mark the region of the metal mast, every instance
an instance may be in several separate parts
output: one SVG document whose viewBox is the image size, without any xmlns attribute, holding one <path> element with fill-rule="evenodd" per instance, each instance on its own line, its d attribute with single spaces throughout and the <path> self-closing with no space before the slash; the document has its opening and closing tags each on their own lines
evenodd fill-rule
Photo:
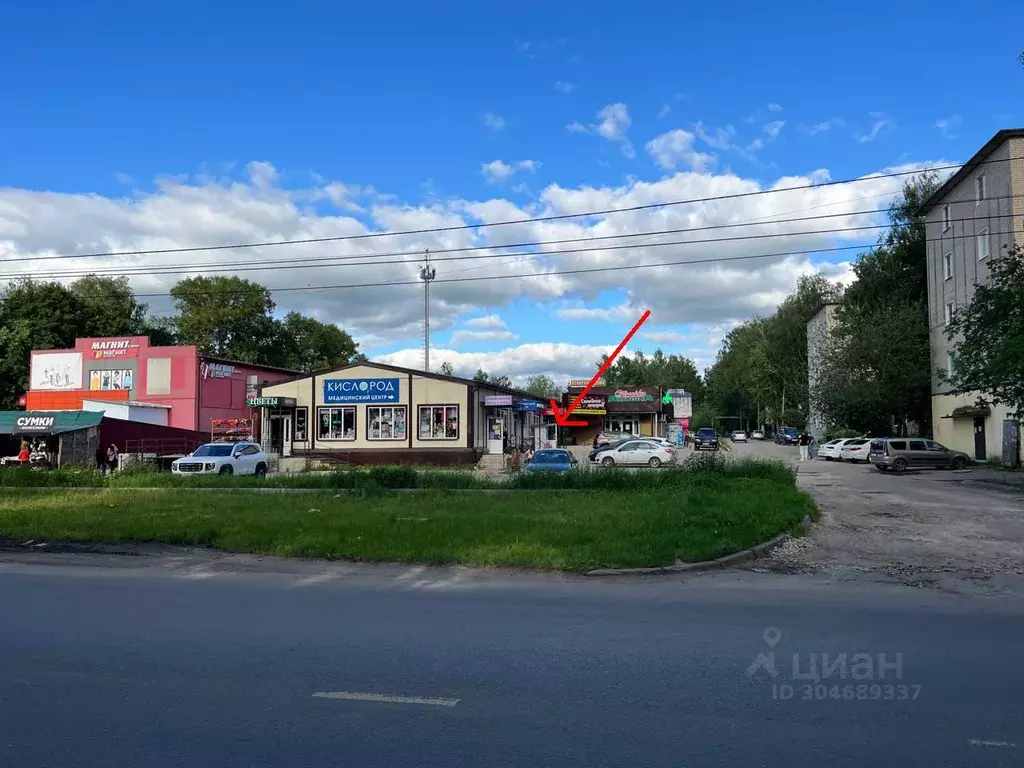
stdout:
<svg viewBox="0 0 1024 768">
<path fill-rule="evenodd" d="M 436 269 L 430 265 L 429 256 L 429 248 L 425 252 L 425 260 L 424 264 L 420 269 L 420 278 L 424 283 L 424 371 L 430 372 L 430 282 L 436 278 Z"/>
</svg>

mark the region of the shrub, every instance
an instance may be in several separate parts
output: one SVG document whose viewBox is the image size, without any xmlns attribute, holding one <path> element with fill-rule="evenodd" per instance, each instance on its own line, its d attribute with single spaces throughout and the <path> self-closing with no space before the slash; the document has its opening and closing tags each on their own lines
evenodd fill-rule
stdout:
<svg viewBox="0 0 1024 768">
<path fill-rule="evenodd" d="M 368 474 L 369 483 L 385 489 L 418 488 L 419 473 L 411 467 L 399 466 L 373 466 Z"/>
<path fill-rule="evenodd" d="M 727 462 L 725 458 L 721 453 L 717 452 L 696 452 L 690 455 L 684 462 L 683 466 L 690 471 L 716 473 L 722 474 L 726 472 Z"/>
<path fill-rule="evenodd" d="M 844 428 L 833 428 L 825 431 L 824 440 L 826 442 L 837 439 L 842 439 L 860 437 L 863 433 L 855 430 Z"/>
</svg>

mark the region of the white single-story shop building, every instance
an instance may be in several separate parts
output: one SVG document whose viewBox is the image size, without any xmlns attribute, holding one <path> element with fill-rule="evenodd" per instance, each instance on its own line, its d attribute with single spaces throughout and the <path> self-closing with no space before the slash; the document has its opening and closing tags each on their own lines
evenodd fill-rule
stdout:
<svg viewBox="0 0 1024 768">
<path fill-rule="evenodd" d="M 554 421 L 547 413 L 550 404 L 529 393 L 484 382 L 377 363 L 357 363 L 299 376 L 264 386 L 249 405 L 260 410 L 263 447 L 270 454 L 356 464 L 403 463 L 446 465 L 475 463 L 484 453 L 500 453 L 507 447 L 542 447 L 555 441 Z"/>
</svg>

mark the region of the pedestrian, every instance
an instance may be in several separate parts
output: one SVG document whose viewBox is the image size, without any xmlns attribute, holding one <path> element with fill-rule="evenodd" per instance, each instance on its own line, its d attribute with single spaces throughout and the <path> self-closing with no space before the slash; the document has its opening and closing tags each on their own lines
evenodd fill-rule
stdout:
<svg viewBox="0 0 1024 768">
<path fill-rule="evenodd" d="M 23 468 L 28 468 L 30 465 L 31 453 L 30 448 L 28 443 L 23 441 L 20 448 L 18 456 L 19 465 Z"/>
<path fill-rule="evenodd" d="M 95 454 L 95 459 L 98 471 L 100 472 L 101 476 L 105 476 L 107 473 L 107 463 L 106 452 L 101 445 L 98 445 Z"/>
<path fill-rule="evenodd" d="M 804 461 L 809 460 L 809 450 L 811 439 L 810 435 L 805 431 L 798 436 L 799 454 L 799 460 Z"/>
<path fill-rule="evenodd" d="M 111 444 L 107 450 L 106 458 L 109 471 L 112 473 L 118 468 L 118 450 L 115 444 Z"/>
</svg>

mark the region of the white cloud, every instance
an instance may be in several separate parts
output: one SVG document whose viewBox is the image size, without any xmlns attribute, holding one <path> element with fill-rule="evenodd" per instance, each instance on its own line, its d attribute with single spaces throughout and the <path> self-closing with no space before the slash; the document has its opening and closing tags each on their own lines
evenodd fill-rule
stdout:
<svg viewBox="0 0 1024 768">
<path fill-rule="evenodd" d="M 507 330 L 507 325 L 503 319 L 498 314 L 490 314 L 485 316 L 472 318 L 466 321 L 465 324 L 469 328 Z"/>
<path fill-rule="evenodd" d="M 782 106 L 777 103 L 770 103 L 767 107 L 768 110 L 772 112 L 777 112 L 782 111 Z"/>
<path fill-rule="evenodd" d="M 934 124 L 935 127 L 944 138 L 954 139 L 957 135 L 952 132 L 961 125 L 963 121 L 961 116 L 957 115 L 952 115 L 948 117 L 937 119 Z"/>
<path fill-rule="evenodd" d="M 732 148 L 736 130 L 731 124 L 723 128 L 720 127 L 713 130 L 706 128 L 702 122 L 698 122 L 695 127 L 695 133 L 703 142 L 716 149 L 725 150 Z"/>
<path fill-rule="evenodd" d="M 126 173 L 119 172 L 115 174 L 115 179 L 119 184 L 126 185 L 130 185 L 134 183 L 134 180 L 132 176 Z"/>
<path fill-rule="evenodd" d="M 671 111 L 671 106 L 667 103 L 663 103 L 658 111 L 657 116 L 659 119 L 663 118 L 668 115 Z"/>
<path fill-rule="evenodd" d="M 777 120 L 764 124 L 762 127 L 764 133 L 773 139 L 777 138 L 785 125 L 785 121 L 781 120 Z"/>
<path fill-rule="evenodd" d="M 340 179 L 322 179 L 301 189 L 283 182 L 269 162 L 237 168 L 235 177 L 168 177 L 115 196 L 0 187 L 0 253 L 6 259 L 2 275 L 31 275 L 44 280 L 55 272 L 107 271 L 127 275 L 138 294 L 165 294 L 187 271 L 208 268 L 258 281 L 271 289 L 279 312 L 299 310 L 348 329 L 372 357 L 375 349 L 407 345 L 418 367 L 423 295 L 418 273 L 424 249 L 432 250 L 438 274 L 431 292 L 431 324 L 437 333 L 453 332 L 463 317 L 478 320 L 519 302 L 565 319 L 635 321 L 648 308 L 657 327 L 726 322 L 773 310 L 804 274 L 822 272 L 844 280 L 850 271 L 809 255 L 745 257 L 874 242 L 876 233 L 800 235 L 808 229 L 844 228 L 885 221 L 885 210 L 905 180 L 868 175 L 858 184 L 795 189 L 828 179 L 826 170 L 764 182 L 729 172 L 684 172 L 653 179 L 632 179 L 615 186 L 550 184 L 520 205 L 497 196 L 471 199 L 436 198 L 419 205 Z M 556 343 L 520 345 L 488 359 L 464 357 L 470 374 L 479 367 L 499 373 L 585 374 L 601 355 Z M 31 259 L 59 254 L 160 249 L 253 242 L 368 235 L 383 234 L 374 238 L 246 249 L 41 261 Z M 630 249 L 617 248 L 631 241 L 603 240 L 578 245 L 587 251 L 554 254 L 566 245 L 543 246 L 532 253 L 511 256 L 497 247 L 510 243 L 598 237 L 740 223 L 738 228 L 649 237 Z M 403 235 L 390 233 L 646 206 L 670 201 L 758 192 L 770 188 L 781 192 L 582 218 Z M 755 224 L 804 214 L 841 214 L 814 228 L 800 222 Z M 730 261 L 618 270 L 623 267 L 710 258 Z M 684 242 L 747 235 L 776 234 L 772 240 L 726 240 L 716 243 Z M 159 313 L 171 309 L 167 296 L 142 296 Z M 599 296 L 622 296 L 618 307 L 594 308 Z M 478 253 L 438 253 L 444 249 L 482 247 Z M 466 322 L 466 330 L 509 330 Z M 666 248 L 651 245 L 669 241 L 685 241 Z M 575 274 L 553 274 L 572 270 L 594 270 Z M 557 340 L 557 325 L 550 323 L 550 333 Z"/>
<path fill-rule="evenodd" d="M 666 344 L 678 344 L 692 339 L 694 337 L 685 335 L 677 331 L 669 330 L 640 332 L 636 335 L 646 340 L 657 343 Z"/>
<path fill-rule="evenodd" d="M 571 93 L 577 86 L 572 82 L 561 80 L 554 81 L 554 88 L 560 92 L 566 94 Z"/>
<path fill-rule="evenodd" d="M 502 131 L 506 126 L 506 122 L 504 118 L 492 112 L 486 112 L 482 119 L 484 125 L 489 128 L 496 131 Z"/>
<path fill-rule="evenodd" d="M 758 137 L 745 146 L 746 151 L 752 153 L 764 149 L 765 145 L 763 140 Z"/>
<path fill-rule="evenodd" d="M 627 134 L 631 123 L 627 106 L 621 102 L 607 105 L 596 113 L 597 123 L 586 126 L 578 122 L 573 122 L 566 126 L 569 131 L 575 133 L 592 133 L 611 142 L 618 143 L 623 154 L 629 158 L 635 157 L 635 149 Z"/>
<path fill-rule="evenodd" d="M 526 160 L 510 163 L 506 163 L 501 160 L 496 160 L 482 164 L 481 171 L 484 176 L 486 182 L 490 184 L 499 184 L 505 182 L 518 172 L 523 171 L 534 172 L 540 165 L 539 161 L 530 160 Z"/>
<path fill-rule="evenodd" d="M 698 152 L 693 148 L 694 134 L 681 129 L 677 129 L 661 135 L 647 143 L 646 148 L 648 152 L 657 165 L 665 170 L 675 168 L 681 163 L 696 171 L 703 171 L 715 163 L 716 159 L 714 155 Z"/>
<path fill-rule="evenodd" d="M 857 141 L 861 143 L 868 143 L 874 140 L 881 135 L 888 132 L 895 127 L 895 123 L 889 118 L 882 113 L 874 112 L 869 114 L 873 121 L 868 131 L 857 135 Z"/>
<path fill-rule="evenodd" d="M 812 136 L 828 132 L 834 129 L 842 127 L 845 123 L 841 118 L 831 118 L 808 126 L 803 127 L 804 132 Z"/>
<path fill-rule="evenodd" d="M 452 333 L 450 344 L 457 345 L 478 342 L 510 341 L 520 338 L 515 334 L 506 330 L 457 330 Z"/>
</svg>

